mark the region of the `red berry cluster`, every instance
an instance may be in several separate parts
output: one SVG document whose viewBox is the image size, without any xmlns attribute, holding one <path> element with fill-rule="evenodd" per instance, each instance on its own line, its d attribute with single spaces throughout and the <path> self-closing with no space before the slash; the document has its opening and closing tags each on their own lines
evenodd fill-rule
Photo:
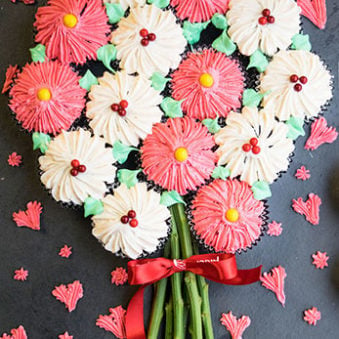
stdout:
<svg viewBox="0 0 339 339">
<path fill-rule="evenodd" d="M 129 223 L 130 226 L 134 228 L 138 226 L 138 220 L 134 218 L 136 218 L 136 212 L 133 210 L 129 210 L 131 211 L 128 211 L 127 215 L 122 216 L 121 219 L 120 219 L 123 224 L 125 224 Z"/>
<path fill-rule="evenodd" d="M 249 142 L 243 145 L 242 148 L 244 152 L 248 152 L 252 151 L 253 154 L 259 154 L 261 150 L 259 146 L 258 145 L 258 139 L 256 138 L 251 138 Z"/>
<path fill-rule="evenodd" d="M 140 42 L 143 47 L 148 46 L 149 42 L 152 41 L 156 40 L 156 35 L 153 33 L 149 33 L 147 29 L 143 28 L 144 29 L 141 29 L 139 33 L 142 38 Z"/>
<path fill-rule="evenodd" d="M 267 8 L 262 11 L 262 15 L 258 20 L 258 21 L 260 25 L 273 24 L 275 21 L 275 17 L 271 15 L 271 11 Z"/>
<path fill-rule="evenodd" d="M 86 166 L 82 164 L 80 164 L 79 160 L 75 159 L 71 161 L 72 170 L 71 168 L 70 172 L 72 176 L 76 176 L 80 173 L 82 173 L 86 172 Z"/>
<path fill-rule="evenodd" d="M 290 77 L 290 82 L 295 83 L 294 88 L 295 91 L 298 92 L 302 91 L 304 85 L 308 82 L 308 78 L 305 76 L 298 77 L 298 75 L 294 74 L 293 73 Z"/>
<path fill-rule="evenodd" d="M 115 103 L 111 105 L 111 109 L 116 112 L 118 112 L 119 116 L 126 116 L 127 112 L 126 113 L 126 109 L 128 106 L 128 101 L 126 100 L 121 100 L 119 104 L 117 103 Z"/>
</svg>

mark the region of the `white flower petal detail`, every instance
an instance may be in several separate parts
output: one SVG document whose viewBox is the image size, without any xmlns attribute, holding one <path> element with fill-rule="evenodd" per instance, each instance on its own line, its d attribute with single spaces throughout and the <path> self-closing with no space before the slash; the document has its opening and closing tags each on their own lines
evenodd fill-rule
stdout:
<svg viewBox="0 0 339 339">
<path fill-rule="evenodd" d="M 98 79 L 99 84 L 92 86 L 89 96 L 90 100 L 87 104 L 87 110 L 86 114 L 90 120 L 90 126 L 97 135 L 103 136 L 108 143 L 113 145 L 115 141 L 119 140 L 126 145 L 138 146 L 140 139 L 144 139 L 152 131 L 152 127 L 154 123 L 160 122 L 162 113 L 159 107 L 162 100 L 161 95 L 151 87 L 151 81 L 144 77 L 136 76 L 131 76 L 124 72 L 119 72 L 114 75 L 107 72 L 104 73 L 103 77 Z M 121 116 L 116 112 L 112 110 L 111 105 L 115 103 L 119 104 L 121 100 L 127 100 L 128 104 L 125 116 Z"/>
<path fill-rule="evenodd" d="M 145 253 L 151 253 L 155 251 L 159 244 L 159 240 L 167 236 L 168 228 L 166 221 L 170 216 L 168 209 L 164 206 L 160 204 L 160 194 L 152 190 L 148 191 L 146 183 L 139 183 L 129 189 L 123 184 L 114 191 L 114 195 L 108 195 L 103 199 L 104 209 L 103 213 L 92 218 L 94 228 L 92 232 L 95 237 L 104 245 L 105 249 L 114 253 L 121 253 L 132 259 L 136 259 Z M 135 211 L 138 224 L 136 227 L 131 227 L 128 223 L 124 224 L 121 221 L 121 217 L 127 215 L 130 210 Z"/>
<path fill-rule="evenodd" d="M 291 116 L 303 118 L 311 118 L 319 114 L 323 105 L 332 97 L 331 80 L 331 76 L 318 56 L 308 51 L 299 50 L 297 51 L 282 51 L 276 54 L 261 77 L 260 91 L 268 94 L 264 96 L 263 102 L 263 106 L 266 111 L 276 115 L 279 120 L 284 121 L 288 120 Z M 297 75 L 299 78 L 303 76 L 307 77 L 307 84 L 301 84 L 299 80 L 297 85 L 302 85 L 302 90 L 298 92 L 293 87 L 297 84 L 290 81 L 291 75 Z"/>
<path fill-rule="evenodd" d="M 266 54 L 271 56 L 279 50 L 286 50 L 292 42 L 292 37 L 300 31 L 300 9 L 294 0 L 232 0 L 229 5 L 230 9 L 227 13 L 227 18 L 230 26 L 228 33 L 233 41 L 237 44 L 239 49 L 242 54 L 249 56 L 255 52 L 259 48 Z M 271 17 L 274 17 L 274 23 L 268 23 L 264 25 L 259 24 L 259 19 L 263 16 L 262 11 L 269 8 Z"/>
<path fill-rule="evenodd" d="M 276 121 L 273 115 L 263 111 L 258 112 L 257 108 L 243 107 L 242 114 L 233 112 L 228 115 L 226 122 L 226 126 L 219 131 L 215 136 L 215 141 L 219 146 L 217 153 L 219 157 L 218 164 L 221 165 L 226 164 L 231 172 L 231 179 L 240 175 L 240 180 L 245 181 L 250 185 L 257 181 L 264 181 L 271 183 L 276 179 L 281 171 L 287 170 L 289 163 L 289 157 L 295 148 L 292 140 L 287 138 L 288 127 L 283 123 Z M 246 152 L 242 149 L 245 144 L 250 145 L 251 138 L 256 138 L 260 149 L 258 154 L 254 154 L 253 149 Z"/>
<path fill-rule="evenodd" d="M 45 154 L 39 158 L 40 169 L 44 172 L 41 177 L 42 183 L 50 190 L 54 199 L 66 203 L 72 203 L 79 205 L 83 203 L 86 198 L 90 196 L 97 199 L 102 199 L 107 190 L 106 183 L 114 183 L 116 168 L 113 166 L 114 160 L 111 148 L 105 148 L 105 139 L 95 136 L 92 137 L 90 132 L 82 129 L 69 132 L 64 131 L 52 140 Z M 73 177 L 70 172 L 72 168 L 71 161 L 77 159 L 81 165 L 86 165 L 86 171 Z"/>
<path fill-rule="evenodd" d="M 170 10 L 162 10 L 153 5 L 146 5 L 143 7 L 132 8 L 128 18 L 122 18 L 118 24 L 118 28 L 112 32 L 111 39 L 112 44 L 116 45 L 117 51 L 117 58 L 121 59 L 120 66 L 130 74 L 136 73 L 143 74 L 149 78 L 155 72 L 159 72 L 165 75 L 172 69 L 177 68 L 181 60 L 180 56 L 185 50 L 186 43 L 181 26 L 176 23 L 176 18 Z M 149 42 L 148 46 L 143 46 L 141 43 L 140 29 L 147 29 L 149 33 L 153 33 L 157 36 L 155 40 Z"/>
<path fill-rule="evenodd" d="M 105 3 L 119 3 L 125 12 L 128 8 L 133 8 L 138 6 L 142 6 L 146 4 L 146 0 L 104 0 Z"/>
</svg>

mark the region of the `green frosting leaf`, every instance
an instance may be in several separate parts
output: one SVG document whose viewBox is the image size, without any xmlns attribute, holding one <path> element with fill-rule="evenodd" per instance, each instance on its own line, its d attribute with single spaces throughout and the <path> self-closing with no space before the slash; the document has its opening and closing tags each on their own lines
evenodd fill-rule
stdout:
<svg viewBox="0 0 339 339">
<path fill-rule="evenodd" d="M 120 4 L 118 3 L 105 3 L 106 11 L 107 15 L 109 19 L 109 23 L 112 24 L 118 23 L 120 20 L 124 15 L 124 11 Z"/>
<path fill-rule="evenodd" d="M 255 67 L 260 73 L 265 71 L 268 65 L 268 61 L 265 55 L 259 50 L 255 51 L 250 57 L 250 62 L 247 68 L 247 69 Z"/>
<path fill-rule="evenodd" d="M 260 93 L 259 93 L 253 89 L 246 89 L 243 93 L 243 106 L 252 107 L 258 107 L 264 95 Z"/>
<path fill-rule="evenodd" d="M 231 40 L 226 31 L 225 29 L 222 34 L 212 43 L 212 47 L 218 51 L 219 51 L 226 54 L 228 56 L 232 54 L 236 49 L 236 47 L 235 43 Z"/>
<path fill-rule="evenodd" d="M 162 193 L 160 201 L 161 204 L 167 206 L 165 207 L 169 207 L 175 204 L 180 203 L 186 204 L 182 197 L 181 197 L 177 191 L 173 190 L 174 191 L 166 191 Z"/>
<path fill-rule="evenodd" d="M 111 62 L 115 60 L 117 55 L 117 51 L 115 46 L 111 44 L 108 44 L 101 47 L 97 50 L 97 57 L 105 66 L 108 69 L 112 72 L 114 73 L 115 72 L 111 66 Z"/>
<path fill-rule="evenodd" d="M 259 200 L 263 200 L 272 196 L 272 195 L 269 184 L 267 182 L 263 181 L 258 181 L 254 183 L 253 184 L 251 188 L 252 191 L 255 199 Z"/>
<path fill-rule="evenodd" d="M 218 123 L 218 118 L 214 119 L 205 119 L 202 121 L 203 125 L 205 125 L 208 129 L 210 133 L 214 134 L 218 132 L 221 128 Z"/>
<path fill-rule="evenodd" d="M 193 44 L 198 42 L 200 39 L 201 32 L 208 26 L 209 22 L 210 21 L 199 23 L 192 23 L 188 21 L 185 21 L 183 25 L 183 34 L 189 44 Z"/>
<path fill-rule="evenodd" d="M 85 218 L 91 215 L 97 215 L 103 213 L 104 209 L 103 201 L 95 199 L 91 197 L 88 197 L 84 202 L 84 214 Z"/>
<path fill-rule="evenodd" d="M 219 166 L 215 168 L 212 174 L 212 178 L 216 179 L 220 179 L 225 180 L 230 176 L 230 171 L 229 169 L 224 167 L 225 166 Z"/>
<path fill-rule="evenodd" d="M 159 91 L 163 91 L 167 83 L 170 79 L 165 77 L 160 73 L 158 72 L 154 72 L 152 75 L 151 79 L 152 85 L 151 85 L 155 90 Z"/>
<path fill-rule="evenodd" d="M 297 117 L 292 117 L 287 121 L 286 122 L 287 127 L 288 125 L 289 130 L 287 134 L 287 138 L 289 138 L 293 140 L 295 140 L 300 136 L 305 136 L 305 131 L 303 127 L 304 123 L 304 119 Z"/>
<path fill-rule="evenodd" d="M 119 182 L 124 184 L 129 188 L 130 188 L 136 185 L 138 181 L 137 176 L 141 171 L 141 169 L 137 170 L 120 169 L 119 171 L 118 169 L 117 175 Z"/>
<path fill-rule="evenodd" d="M 159 8 L 163 9 L 164 8 L 168 6 L 170 2 L 170 0 L 147 0 L 148 4 L 153 4 Z"/>
<path fill-rule="evenodd" d="M 121 164 L 123 164 L 127 159 L 131 151 L 138 151 L 138 149 L 137 148 L 125 145 L 119 141 L 116 141 L 113 146 L 113 155 L 116 160 Z"/>
<path fill-rule="evenodd" d="M 216 28 L 220 29 L 225 30 L 228 26 L 227 18 L 223 15 L 219 13 L 215 13 L 212 18 L 212 23 Z"/>
<path fill-rule="evenodd" d="M 179 117 L 183 117 L 183 112 L 181 107 L 181 103 L 185 100 L 177 101 L 170 97 L 165 97 L 160 106 L 165 113 L 165 115 L 171 118 Z"/>
<path fill-rule="evenodd" d="M 309 39 L 309 35 L 297 34 L 292 38 L 292 44 L 291 48 L 297 50 L 302 50 L 311 51 L 312 46 Z"/>
<path fill-rule="evenodd" d="M 79 84 L 80 86 L 88 91 L 91 89 L 92 85 L 94 85 L 98 84 L 98 81 L 95 75 L 89 70 L 87 70 L 84 76 L 79 80 Z"/>
<path fill-rule="evenodd" d="M 46 58 L 45 50 L 46 50 L 45 46 L 41 44 L 39 44 L 34 47 L 35 48 L 30 48 L 31 57 L 33 62 L 44 62 Z"/>
<path fill-rule="evenodd" d="M 47 151 L 49 144 L 51 140 L 51 137 L 47 134 L 36 132 L 35 131 L 32 135 L 33 146 L 33 150 L 35 150 L 40 149 L 40 150 L 43 154 Z"/>
</svg>

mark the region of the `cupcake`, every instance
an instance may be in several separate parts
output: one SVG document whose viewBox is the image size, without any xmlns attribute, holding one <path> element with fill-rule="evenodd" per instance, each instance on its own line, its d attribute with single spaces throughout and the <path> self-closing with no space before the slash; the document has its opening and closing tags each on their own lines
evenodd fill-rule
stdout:
<svg viewBox="0 0 339 339">
<path fill-rule="evenodd" d="M 258 239 L 262 232 L 264 224 L 264 217 L 266 213 L 265 207 L 263 202 L 255 199 L 249 185 L 236 179 L 226 181 L 218 179 L 206 186 L 200 188 L 192 204 L 193 226 L 196 233 L 207 246 L 213 248 L 216 252 L 234 253 L 251 247 Z"/>
<path fill-rule="evenodd" d="M 97 199 L 102 199 L 107 191 L 106 183 L 114 183 L 116 169 L 113 164 L 114 160 L 111 148 L 106 148 L 104 139 L 97 136 L 92 136 L 90 132 L 82 129 L 68 132 L 64 131 L 51 141 L 45 154 L 39 158 L 40 168 L 42 172 L 41 181 L 50 192 L 55 200 L 64 203 L 70 203 L 74 205 L 81 205 L 89 197 Z"/>
<path fill-rule="evenodd" d="M 230 171 L 230 177 L 232 178 L 240 176 L 240 180 L 247 182 L 250 185 L 257 181 L 264 181 L 271 183 L 278 177 L 280 172 L 286 171 L 289 165 L 289 158 L 294 149 L 293 139 L 287 138 L 288 126 L 281 122 L 276 121 L 273 114 L 268 113 L 264 110 L 258 112 L 257 108 L 244 107 L 241 113 L 232 112 L 227 116 L 226 125 L 215 136 L 215 141 L 218 146 L 217 152 L 219 165 L 225 165 Z"/>
<path fill-rule="evenodd" d="M 170 216 L 168 209 L 163 205 L 160 204 L 161 195 L 153 190 L 147 190 L 147 183 L 138 183 L 129 189 L 123 184 L 116 189 L 113 195 L 107 195 L 103 200 L 104 209 L 103 213 L 92 217 L 93 225 L 93 235 L 104 245 L 105 249 L 114 253 L 121 254 L 130 258 L 135 259 L 145 254 L 153 253 L 159 245 L 162 239 L 166 237 L 169 230 L 167 221 Z"/>
</svg>

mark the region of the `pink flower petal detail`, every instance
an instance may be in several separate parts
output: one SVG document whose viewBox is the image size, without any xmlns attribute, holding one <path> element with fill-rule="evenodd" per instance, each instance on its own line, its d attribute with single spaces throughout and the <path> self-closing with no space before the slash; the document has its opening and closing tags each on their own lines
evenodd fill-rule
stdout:
<svg viewBox="0 0 339 339">
<path fill-rule="evenodd" d="M 173 98 L 179 101 L 183 99 L 182 107 L 189 117 L 201 120 L 208 118 L 214 119 L 218 116 L 226 117 L 231 110 L 235 110 L 241 106 L 241 99 L 244 88 L 244 78 L 236 61 L 230 59 L 223 53 L 215 51 L 211 49 L 206 49 L 201 52 L 188 53 L 187 58 L 183 60 L 178 69 L 174 72 L 172 76 Z M 213 79 L 213 85 L 210 87 L 205 87 L 200 84 L 200 76 L 205 73 L 211 75 Z"/>
<path fill-rule="evenodd" d="M 321 201 L 320 197 L 313 193 L 310 193 L 308 199 L 305 203 L 301 197 L 300 196 L 297 200 L 293 200 L 292 207 L 296 213 L 298 213 L 305 216 L 306 220 L 312 224 L 314 225 L 318 225 L 320 220 L 319 212 L 322 201 Z"/>
<path fill-rule="evenodd" d="M 280 236 L 283 230 L 281 226 L 282 224 L 275 221 L 273 221 L 268 225 L 268 229 L 267 234 L 271 236 Z"/>
<path fill-rule="evenodd" d="M 128 275 L 126 271 L 123 267 L 117 267 L 116 269 L 111 272 L 111 283 L 117 285 L 117 286 L 122 285 L 123 285 L 127 282 L 128 278 Z"/>
<path fill-rule="evenodd" d="M 223 313 L 221 318 L 220 320 L 222 325 L 226 327 L 229 332 L 230 332 L 232 339 L 242 339 L 242 335 L 245 330 L 245 329 L 249 327 L 251 323 L 251 321 L 249 317 L 244 315 L 240 318 L 238 319 L 233 315 L 231 311 L 227 314 Z"/>
<path fill-rule="evenodd" d="M 316 149 L 325 143 L 332 143 L 336 140 L 338 136 L 338 132 L 336 131 L 335 127 L 329 127 L 328 128 L 326 119 L 324 117 L 320 117 L 322 118 L 317 119 L 312 123 L 311 128 L 311 133 L 306 143 L 304 148 L 307 150 L 311 150 L 312 151 Z"/>
<path fill-rule="evenodd" d="M 9 335 L 5 333 L 0 337 L 0 339 L 27 339 L 27 335 L 23 326 L 20 326 L 16 329 L 12 329 L 11 331 L 11 335 Z"/>
<path fill-rule="evenodd" d="M 313 260 L 312 264 L 316 266 L 317 269 L 323 269 L 326 267 L 328 267 L 328 263 L 327 262 L 329 258 L 329 257 L 326 252 L 323 252 L 317 251 L 315 255 L 314 253 L 312 256 Z"/>
<path fill-rule="evenodd" d="M 321 29 L 324 29 L 327 21 L 327 17 L 326 0 L 297 0 L 297 4 L 301 7 L 302 11 L 302 15 L 306 17 L 314 24 Z"/>
<path fill-rule="evenodd" d="M 321 312 L 315 307 L 309 309 L 304 311 L 304 318 L 303 318 L 305 322 L 306 322 L 310 325 L 314 325 L 314 327 L 317 323 L 317 321 L 321 319 Z"/>
<path fill-rule="evenodd" d="M 52 292 L 52 295 L 56 297 L 56 299 L 60 301 L 65 304 L 69 312 L 72 312 L 76 307 L 78 300 L 82 298 L 83 296 L 83 291 L 82 284 L 78 281 L 74 281 L 74 282 L 67 285 L 67 287 L 64 285 L 57 286 Z"/>
<path fill-rule="evenodd" d="M 261 278 L 260 279 L 261 283 L 262 281 L 262 286 L 272 291 L 276 294 L 277 300 L 284 306 L 285 306 L 286 296 L 285 298 L 284 285 L 285 279 L 287 275 L 284 267 L 280 266 L 277 266 L 272 269 L 270 273 L 265 272 Z"/>
<path fill-rule="evenodd" d="M 68 332 L 65 332 L 65 333 L 58 336 L 58 339 L 73 339 L 73 337 L 71 334 L 70 336 Z"/>
<path fill-rule="evenodd" d="M 86 63 L 86 59 L 93 60 L 97 59 L 96 51 L 108 42 L 110 29 L 105 9 L 101 0 L 49 0 L 47 6 L 39 7 L 36 16 L 36 21 L 34 24 L 38 32 L 34 40 L 46 46 L 46 55 L 51 59 L 57 59 L 64 63 L 71 63 L 82 64 Z M 66 27 L 63 23 L 63 16 L 70 13 L 77 17 L 77 24 L 72 28 Z"/>
<path fill-rule="evenodd" d="M 22 162 L 22 156 L 17 154 L 18 153 L 14 152 L 10 154 L 7 161 L 8 161 L 8 164 L 13 167 L 19 167 L 19 166 Z"/>
<path fill-rule="evenodd" d="M 20 269 L 14 271 L 15 274 L 14 275 L 13 279 L 15 280 L 22 281 L 26 281 L 28 276 L 28 270 L 25 270 L 25 269 L 21 267 Z"/>
<path fill-rule="evenodd" d="M 63 257 L 64 258 L 69 258 L 72 253 L 72 247 L 70 247 L 66 245 L 63 245 L 65 246 L 61 248 L 59 252 L 59 256 Z"/>
<path fill-rule="evenodd" d="M 14 220 L 18 227 L 27 227 L 32 229 L 33 230 L 40 230 L 40 215 L 42 212 L 42 207 L 40 202 L 35 201 L 33 202 L 29 202 L 26 207 L 27 207 L 27 210 L 25 211 L 14 212 L 12 216 L 13 216 L 13 220 Z"/>
<path fill-rule="evenodd" d="M 126 330 L 125 326 L 126 316 L 126 311 L 120 306 L 117 307 L 109 309 L 110 314 L 108 315 L 99 315 L 98 320 L 97 318 L 96 324 L 97 326 L 106 330 L 114 334 L 116 337 L 121 339 L 126 338 Z"/>
<path fill-rule="evenodd" d="M 2 94 L 6 93 L 10 88 L 12 83 L 13 83 L 13 80 L 16 75 L 18 71 L 18 66 L 16 65 L 13 66 L 11 65 L 7 68 L 5 81 L 2 90 Z"/>
<path fill-rule="evenodd" d="M 302 166 L 298 169 L 297 170 L 295 174 L 295 177 L 299 180 L 303 180 L 303 181 L 307 180 L 311 177 L 309 169 L 308 171 L 305 166 Z"/>
</svg>

